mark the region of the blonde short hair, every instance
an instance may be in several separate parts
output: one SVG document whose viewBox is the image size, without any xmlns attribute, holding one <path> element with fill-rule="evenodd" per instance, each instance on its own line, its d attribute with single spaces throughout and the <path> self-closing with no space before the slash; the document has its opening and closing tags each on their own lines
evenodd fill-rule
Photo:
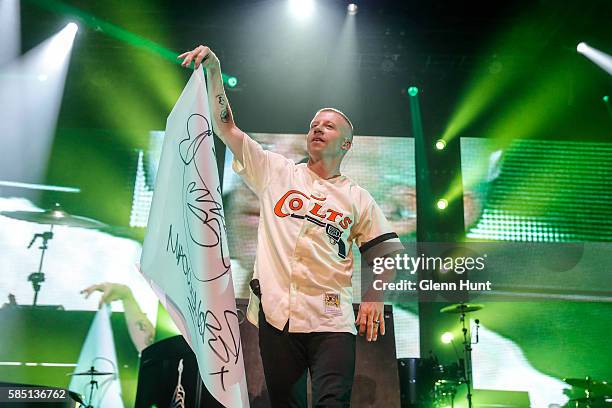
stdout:
<svg viewBox="0 0 612 408">
<path fill-rule="evenodd" d="M 322 108 L 318 110 L 315 114 L 315 116 L 321 112 L 328 111 L 334 112 L 338 114 L 343 117 L 346 122 L 348 123 L 350 130 L 350 138 L 352 139 L 354 130 L 353 125 L 349 118 L 344 113 L 337 109 L 329 107 L 325 107 L 327 108 Z"/>
</svg>

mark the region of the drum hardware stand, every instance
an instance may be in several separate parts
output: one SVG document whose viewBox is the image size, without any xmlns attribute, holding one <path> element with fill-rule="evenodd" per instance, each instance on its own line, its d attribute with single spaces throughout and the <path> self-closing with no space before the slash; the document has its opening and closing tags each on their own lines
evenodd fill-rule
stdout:
<svg viewBox="0 0 612 408">
<path fill-rule="evenodd" d="M 88 402 L 86 404 L 81 401 L 77 400 L 83 408 L 93 408 L 92 401 L 93 401 L 94 391 L 99 388 L 98 382 L 94 378 L 97 376 L 103 376 L 116 375 L 112 372 L 101 372 L 96 370 L 94 366 L 91 366 L 89 370 L 82 372 L 75 372 L 67 374 L 69 376 L 90 376 L 91 378 L 89 384 L 85 387 L 85 391 L 88 386 L 90 388 Z M 80 400 L 80 395 L 76 394 L 79 398 Z"/>
<path fill-rule="evenodd" d="M 48 248 L 48 241 L 53 238 L 53 229 L 54 225 L 59 225 L 73 227 L 96 229 L 107 229 L 107 225 L 98 221 L 88 218 L 69 214 L 62 209 L 58 202 L 52 208 L 44 211 L 0 211 L 0 215 L 19 220 L 41 224 L 50 225 L 50 230 L 42 233 L 35 233 L 27 248 L 30 249 L 38 238 L 42 238 L 42 245 L 38 248 L 42 250 L 40 260 L 38 271 L 31 273 L 28 277 L 28 281 L 32 282 L 34 293 L 33 306 L 36 307 L 39 293 L 41 287 L 41 283 L 45 281 L 45 276 L 42 270 L 45 252 Z"/>
<path fill-rule="evenodd" d="M 465 318 L 466 312 L 462 311 L 460 315 L 460 319 L 462 326 L 464 353 L 464 374 L 467 391 L 468 408 L 473 408 L 472 397 L 472 345 L 478 344 L 478 333 L 480 321 L 477 319 L 475 320 L 476 326 L 476 341 L 472 343 L 471 333 L 466 324 Z"/>
<path fill-rule="evenodd" d="M 93 365 L 90 370 L 91 372 L 91 379 L 89 384 L 90 390 L 90 392 L 88 402 L 86 407 L 84 408 L 93 408 L 92 402 L 93 398 L 94 389 L 98 389 L 98 383 L 94 378 L 95 369 Z"/>
<path fill-rule="evenodd" d="M 27 248 L 31 248 L 34 243 L 38 238 L 42 238 L 42 245 L 38 248 L 42 251 L 41 254 L 38 271 L 31 273 L 28 277 L 28 281 L 32 282 L 33 289 L 34 291 L 33 306 L 37 306 L 37 300 L 39 291 L 41 287 L 41 283 L 45 281 L 45 276 L 42 270 L 45 252 L 48 248 L 48 241 L 53 238 L 53 224 L 51 224 L 50 230 L 42 233 L 38 233 L 34 235 L 32 239 Z"/>
</svg>

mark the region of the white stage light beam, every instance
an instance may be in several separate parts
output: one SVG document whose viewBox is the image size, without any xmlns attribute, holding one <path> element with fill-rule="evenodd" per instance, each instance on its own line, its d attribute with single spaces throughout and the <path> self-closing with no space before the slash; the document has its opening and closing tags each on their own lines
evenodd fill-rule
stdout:
<svg viewBox="0 0 612 408">
<path fill-rule="evenodd" d="M 313 14 L 315 6 L 314 0 L 289 0 L 289 7 L 293 15 L 300 19 L 305 19 L 309 17 Z"/>
<path fill-rule="evenodd" d="M 612 75 L 612 57 L 604 52 L 594 48 L 590 46 L 584 42 L 580 42 L 577 47 L 577 51 L 583 55 L 601 68 L 605 70 L 608 74 Z"/>
<path fill-rule="evenodd" d="M 0 39 L 0 65 L 10 62 L 19 56 L 21 47 L 20 34 L 20 7 L 19 0 L 0 0 Z"/>
<path fill-rule="evenodd" d="M 65 60 L 71 49 L 78 27 L 76 24 L 71 22 L 66 25 L 52 40 L 45 52 L 44 56 L 47 67 L 51 69 L 56 70 L 64 64 Z"/>
<path fill-rule="evenodd" d="M 75 24 L 69 24 L 59 32 L 35 47 L 22 56 L 3 66 L 0 70 L 0 133 L 3 139 L 3 160 L 0 160 L 0 173 L 5 181 L 40 184 L 44 179 L 62 99 L 72 47 L 77 28 Z"/>
</svg>

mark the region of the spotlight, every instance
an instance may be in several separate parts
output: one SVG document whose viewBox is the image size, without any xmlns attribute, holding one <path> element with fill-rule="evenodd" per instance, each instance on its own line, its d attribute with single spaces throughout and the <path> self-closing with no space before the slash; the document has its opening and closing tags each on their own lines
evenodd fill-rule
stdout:
<svg viewBox="0 0 612 408">
<path fill-rule="evenodd" d="M 454 335 L 450 332 L 445 332 L 441 337 L 441 341 L 445 344 L 449 344 L 453 341 L 454 337 Z"/>
<path fill-rule="evenodd" d="M 445 199 L 439 199 L 436 204 L 437 208 L 440 210 L 445 210 L 448 206 L 448 201 Z"/>
<path fill-rule="evenodd" d="M 296 17 L 301 18 L 306 18 L 310 16 L 313 12 L 314 8 L 314 0 L 289 0 L 289 6 L 291 11 Z"/>
<path fill-rule="evenodd" d="M 438 140 L 437 140 L 435 144 L 435 148 L 438 150 L 443 150 L 446 146 L 446 142 L 444 140 L 440 139 Z"/>
<path fill-rule="evenodd" d="M 410 86 L 408 89 L 408 94 L 411 96 L 416 96 L 418 94 L 419 90 L 416 86 Z"/>
<path fill-rule="evenodd" d="M 230 88 L 234 88 L 238 83 L 238 79 L 236 77 L 232 76 L 227 79 L 227 83 Z"/>
<path fill-rule="evenodd" d="M 46 74 L 39 74 L 37 77 L 37 79 L 41 82 L 42 82 L 46 81 L 48 77 L 47 76 Z"/>
<path fill-rule="evenodd" d="M 583 55 L 601 68 L 605 70 L 608 74 L 612 75 L 612 56 L 606 53 L 591 46 L 584 42 L 581 42 L 577 47 L 577 51 Z"/>
<path fill-rule="evenodd" d="M 604 103 L 608 103 L 609 101 L 609 97 L 608 95 L 604 95 L 602 99 Z"/>
<path fill-rule="evenodd" d="M 49 45 L 44 52 L 45 68 L 50 71 L 59 69 L 65 61 L 67 56 L 71 50 L 76 33 L 78 30 L 78 25 L 72 22 L 66 25 L 62 30 L 53 37 Z"/>
<path fill-rule="evenodd" d="M 353 16 L 357 14 L 358 10 L 358 6 L 354 3 L 350 3 L 349 5 L 348 3 L 347 10 L 348 14 Z"/>
<path fill-rule="evenodd" d="M 69 22 L 65 28 L 67 32 L 73 34 L 71 35 L 75 35 L 77 33 L 78 29 L 79 28 L 77 24 L 73 22 Z"/>
</svg>

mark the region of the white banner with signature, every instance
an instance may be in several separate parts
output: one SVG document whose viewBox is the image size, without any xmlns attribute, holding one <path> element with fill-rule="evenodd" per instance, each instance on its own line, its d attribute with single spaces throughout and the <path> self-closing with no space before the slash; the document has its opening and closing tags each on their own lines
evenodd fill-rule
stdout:
<svg viewBox="0 0 612 408">
<path fill-rule="evenodd" d="M 243 407 L 249 405 L 239 329 L 225 228 L 221 191 L 216 162 L 205 80 L 202 68 L 195 70 L 168 118 L 162 152 L 141 260 L 141 269 L 196 355 L 201 377 L 210 393 L 226 407 Z"/>
</svg>

